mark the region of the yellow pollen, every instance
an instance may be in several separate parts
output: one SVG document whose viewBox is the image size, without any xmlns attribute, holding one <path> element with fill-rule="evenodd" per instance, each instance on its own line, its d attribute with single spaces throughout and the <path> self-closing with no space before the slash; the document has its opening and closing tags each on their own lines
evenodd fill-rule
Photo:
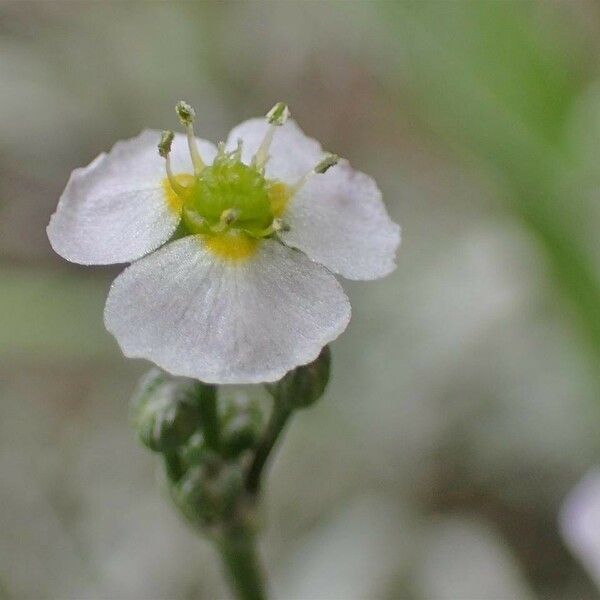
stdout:
<svg viewBox="0 0 600 600">
<path fill-rule="evenodd" d="M 175 193 L 170 183 L 168 178 L 163 178 L 162 185 L 166 202 L 169 209 L 177 215 L 181 214 L 183 203 L 183 199 Z M 175 179 L 183 186 L 188 186 L 192 184 L 194 180 L 194 176 L 189 174 L 182 173 L 182 174 L 175 175 Z"/>
<path fill-rule="evenodd" d="M 231 230 L 223 233 L 213 234 L 206 234 L 202 236 L 206 248 L 215 255 L 220 258 L 229 261 L 241 261 L 246 260 L 256 253 L 259 244 L 259 240 L 251 237 L 243 232 L 235 230 Z"/>
<path fill-rule="evenodd" d="M 275 181 L 269 185 L 267 192 L 268 192 L 269 200 L 271 204 L 271 210 L 274 217 L 280 218 L 284 213 L 291 195 L 290 190 L 287 185 L 279 181 Z"/>
</svg>

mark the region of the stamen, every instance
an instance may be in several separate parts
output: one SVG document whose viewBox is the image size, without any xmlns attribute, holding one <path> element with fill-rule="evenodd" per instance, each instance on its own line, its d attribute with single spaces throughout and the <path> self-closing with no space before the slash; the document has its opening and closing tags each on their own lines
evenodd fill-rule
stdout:
<svg viewBox="0 0 600 600">
<path fill-rule="evenodd" d="M 269 236 L 274 233 L 285 232 L 290 230 L 290 226 L 281 219 L 279 218 L 274 218 L 271 224 L 266 228 L 258 232 L 253 232 L 245 230 L 250 236 L 257 239 L 261 239 Z"/>
<path fill-rule="evenodd" d="M 339 161 L 339 156 L 335 154 L 328 154 L 315 166 L 314 171 L 317 174 L 323 174 L 327 172 L 330 168 L 336 165 Z"/>
<path fill-rule="evenodd" d="M 340 159 L 338 155 L 334 154 L 327 154 L 316 166 L 300 178 L 291 188 L 291 197 L 295 194 L 316 174 L 323 174 L 338 163 Z"/>
<path fill-rule="evenodd" d="M 170 154 L 174 135 L 172 131 L 165 130 L 162 133 L 158 146 L 159 155 L 165 159 L 165 164 L 167 177 L 172 188 L 175 193 L 180 196 L 184 193 L 186 188 L 178 182 L 172 172 L 170 160 Z"/>
<path fill-rule="evenodd" d="M 211 231 L 215 233 L 219 233 L 223 232 L 229 228 L 231 224 L 235 222 L 239 215 L 239 212 L 235 209 L 231 208 L 223 211 L 220 216 L 220 220 L 218 224 L 211 227 Z"/>
<path fill-rule="evenodd" d="M 159 155 L 164 158 L 168 156 L 171 151 L 172 144 L 174 137 L 174 132 L 167 130 L 162 132 L 160 140 L 158 146 Z"/>
<path fill-rule="evenodd" d="M 282 102 L 278 102 L 267 114 L 266 117 L 268 122 L 273 125 L 280 126 L 284 124 L 287 120 L 289 116 L 289 110 L 288 105 Z"/>
<path fill-rule="evenodd" d="M 282 231 L 285 232 L 290 231 L 290 227 L 289 224 L 285 223 L 281 218 L 274 218 L 271 226 L 274 232 L 278 232 Z"/>
<path fill-rule="evenodd" d="M 278 102 L 266 115 L 266 119 L 270 126 L 267 130 L 261 143 L 252 160 L 252 165 L 258 169 L 262 169 L 268 160 L 268 153 L 277 127 L 284 125 L 288 118 L 290 113 L 286 104 L 282 102 Z"/>
<path fill-rule="evenodd" d="M 236 161 L 241 161 L 243 145 L 243 140 L 240 138 L 237 139 L 237 145 L 233 155 Z"/>
<path fill-rule="evenodd" d="M 195 175 L 199 175 L 205 167 L 205 165 L 199 153 L 193 127 L 193 122 L 195 118 L 195 111 L 189 104 L 184 101 L 179 101 L 176 106 L 176 111 L 180 121 L 186 128 L 187 137 L 189 150 L 193 165 Z"/>
<path fill-rule="evenodd" d="M 238 215 L 238 211 L 234 209 L 226 209 L 226 210 L 222 212 L 220 219 L 223 222 L 228 225 L 230 225 L 237 219 Z"/>
</svg>

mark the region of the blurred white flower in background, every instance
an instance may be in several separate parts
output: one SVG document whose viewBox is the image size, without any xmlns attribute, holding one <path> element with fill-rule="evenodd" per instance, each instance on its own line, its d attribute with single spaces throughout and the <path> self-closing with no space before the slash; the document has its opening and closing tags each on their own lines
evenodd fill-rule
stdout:
<svg viewBox="0 0 600 600">
<path fill-rule="evenodd" d="M 422 559 L 418 564 L 416 576 L 417 585 L 421 593 L 419 597 L 429 600 L 492 600 L 507 599 L 532 600 L 535 596 L 528 586 L 516 560 L 502 539 L 490 524 L 481 519 L 468 516 L 452 516 L 434 521 L 427 530 L 422 547 Z"/>
<path fill-rule="evenodd" d="M 588 472 L 569 494 L 563 504 L 560 515 L 560 527 L 563 538 L 573 553 L 577 556 L 597 585 L 600 589 L 600 467 L 595 467 Z"/>
</svg>

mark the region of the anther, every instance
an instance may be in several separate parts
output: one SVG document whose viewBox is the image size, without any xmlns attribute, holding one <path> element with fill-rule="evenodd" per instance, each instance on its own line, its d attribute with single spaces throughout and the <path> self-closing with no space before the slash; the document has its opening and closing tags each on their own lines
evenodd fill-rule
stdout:
<svg viewBox="0 0 600 600">
<path fill-rule="evenodd" d="M 284 102 L 279 102 L 267 113 L 266 117 L 269 127 L 261 143 L 252 160 L 252 164 L 258 169 L 262 169 L 268 160 L 268 154 L 276 128 L 285 124 L 290 114 L 288 107 Z"/>
<path fill-rule="evenodd" d="M 165 159 L 165 166 L 168 180 L 174 192 L 180 196 L 185 192 L 185 187 L 180 184 L 175 177 L 172 172 L 170 160 L 170 154 L 174 135 L 172 131 L 166 130 L 162 132 L 158 147 L 159 155 Z"/>
<path fill-rule="evenodd" d="M 272 222 L 271 226 L 274 232 L 285 232 L 290 231 L 290 226 L 286 223 L 280 218 L 274 218 Z"/>
<path fill-rule="evenodd" d="M 287 105 L 282 102 L 278 102 L 267 114 L 266 116 L 268 123 L 272 125 L 279 126 L 283 125 L 287 120 L 289 116 L 289 109 Z"/>
<path fill-rule="evenodd" d="M 176 106 L 175 109 L 181 123 L 186 129 L 189 150 L 193 165 L 195 175 L 199 175 L 205 167 L 205 165 L 199 153 L 193 127 L 193 122 L 195 118 L 195 111 L 189 104 L 184 101 L 179 101 Z"/>
<path fill-rule="evenodd" d="M 172 144 L 174 137 L 174 132 L 166 130 L 162 132 L 160 140 L 158 146 L 159 155 L 164 158 L 167 158 L 171 150 Z"/>
<path fill-rule="evenodd" d="M 270 236 L 275 233 L 286 232 L 290 230 L 290 226 L 281 219 L 276 217 L 272 221 L 270 225 L 266 228 L 260 231 L 256 232 L 246 231 L 249 235 L 257 239 L 262 239 L 266 237 Z"/>
<path fill-rule="evenodd" d="M 327 154 L 316 166 L 298 180 L 291 188 L 291 194 L 292 196 L 298 192 L 311 178 L 314 174 L 323 174 L 338 163 L 340 159 L 338 155 L 334 154 Z"/>
<path fill-rule="evenodd" d="M 184 101 L 179 101 L 177 104 L 175 109 L 180 120 L 181 124 L 185 126 L 193 124 L 196 115 L 195 111 L 192 106 Z"/>
<path fill-rule="evenodd" d="M 314 171 L 317 174 L 323 174 L 327 172 L 330 168 L 336 165 L 339 161 L 339 156 L 335 154 L 328 154 L 315 166 Z"/>
</svg>

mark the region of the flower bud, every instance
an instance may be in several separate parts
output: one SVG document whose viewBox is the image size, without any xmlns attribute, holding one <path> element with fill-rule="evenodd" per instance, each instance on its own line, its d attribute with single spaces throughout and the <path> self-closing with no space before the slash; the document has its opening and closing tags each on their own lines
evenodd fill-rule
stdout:
<svg viewBox="0 0 600 600">
<path fill-rule="evenodd" d="M 260 432 L 260 423 L 247 412 L 240 412 L 227 420 L 222 429 L 222 449 L 225 455 L 229 458 L 236 457 L 244 451 L 251 448 L 257 443 Z"/>
<path fill-rule="evenodd" d="M 278 401 L 284 403 L 290 408 L 305 408 L 311 406 L 323 395 L 329 379 L 331 356 L 329 347 L 325 346 L 316 360 L 311 363 L 296 368 L 285 375 L 282 379 L 275 383 L 266 386 L 271 395 Z"/>
<path fill-rule="evenodd" d="M 191 522 L 202 525 L 209 525 L 215 522 L 218 517 L 218 502 L 214 495 L 210 492 L 208 469 L 203 465 L 199 465 L 188 470 L 179 482 L 174 485 L 171 489 L 171 495 L 176 505 L 181 511 Z"/>
<path fill-rule="evenodd" d="M 152 450 L 158 452 L 171 451 L 185 444 L 200 426 L 202 421 L 197 399 L 203 394 L 203 384 L 194 380 L 185 378 L 171 377 L 154 368 L 140 382 L 132 400 L 133 412 L 133 420 L 142 443 Z"/>
<path fill-rule="evenodd" d="M 204 465 L 199 465 L 188 470 L 179 482 L 170 489 L 174 501 L 183 514 L 192 522 L 203 527 L 214 525 L 228 518 L 234 509 L 237 501 L 243 490 L 243 473 L 236 464 L 226 463 L 216 472 Z"/>
<path fill-rule="evenodd" d="M 186 465 L 190 467 L 201 465 L 208 465 L 209 467 L 219 462 L 219 456 L 206 442 L 205 434 L 201 431 L 197 431 L 191 436 L 187 442 L 181 449 L 181 456 Z"/>
</svg>

